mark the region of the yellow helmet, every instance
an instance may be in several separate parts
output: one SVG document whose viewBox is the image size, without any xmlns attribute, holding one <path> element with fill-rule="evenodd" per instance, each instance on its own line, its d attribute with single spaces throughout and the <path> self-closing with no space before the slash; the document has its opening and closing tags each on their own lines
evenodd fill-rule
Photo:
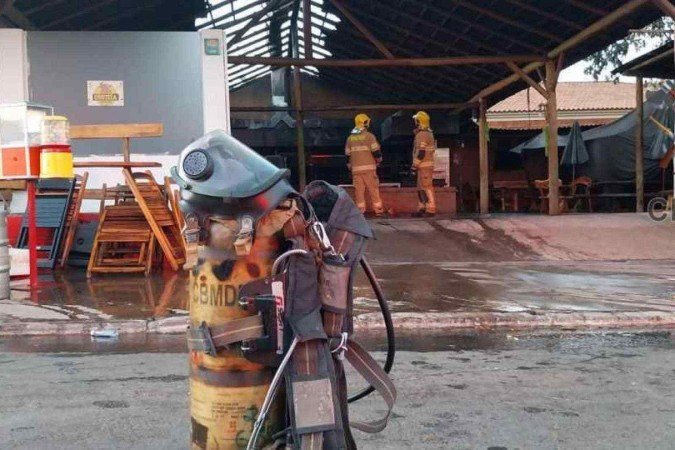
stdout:
<svg viewBox="0 0 675 450">
<path fill-rule="evenodd" d="M 422 111 L 418 111 L 413 117 L 417 125 L 421 128 L 429 128 L 430 126 L 430 117 L 426 112 Z"/>
<path fill-rule="evenodd" d="M 361 113 L 357 115 L 356 115 L 354 120 L 356 129 L 357 128 L 368 128 L 370 125 L 371 119 L 366 114 L 362 113 Z"/>
</svg>

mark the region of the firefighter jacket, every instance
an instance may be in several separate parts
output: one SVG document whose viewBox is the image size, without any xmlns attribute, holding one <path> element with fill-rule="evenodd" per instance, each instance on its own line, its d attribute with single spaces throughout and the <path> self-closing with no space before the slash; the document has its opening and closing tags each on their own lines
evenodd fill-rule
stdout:
<svg viewBox="0 0 675 450">
<path fill-rule="evenodd" d="M 421 129 L 415 134 L 413 153 L 413 167 L 418 168 L 430 167 L 433 168 L 434 164 L 435 142 L 434 136 L 432 130 L 428 128 L 426 129 Z"/>
<path fill-rule="evenodd" d="M 349 158 L 349 162 L 351 166 L 351 171 L 353 174 L 362 173 L 370 171 L 375 171 L 377 167 L 377 163 L 376 159 L 381 158 L 381 148 L 375 136 L 367 130 L 363 129 L 354 129 L 348 138 L 345 145 L 345 153 Z"/>
</svg>

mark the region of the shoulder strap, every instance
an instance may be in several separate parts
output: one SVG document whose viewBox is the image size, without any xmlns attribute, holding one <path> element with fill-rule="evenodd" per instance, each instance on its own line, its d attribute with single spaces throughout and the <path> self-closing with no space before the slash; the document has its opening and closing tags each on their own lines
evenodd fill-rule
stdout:
<svg viewBox="0 0 675 450">
<path fill-rule="evenodd" d="M 367 433 L 376 433 L 381 431 L 386 427 L 397 397 L 396 389 L 393 383 L 386 373 L 370 355 L 369 353 L 353 340 L 348 340 L 345 357 L 358 373 L 382 396 L 388 407 L 386 415 L 381 419 L 369 422 L 359 422 L 351 421 L 350 425 L 354 428 Z"/>
</svg>

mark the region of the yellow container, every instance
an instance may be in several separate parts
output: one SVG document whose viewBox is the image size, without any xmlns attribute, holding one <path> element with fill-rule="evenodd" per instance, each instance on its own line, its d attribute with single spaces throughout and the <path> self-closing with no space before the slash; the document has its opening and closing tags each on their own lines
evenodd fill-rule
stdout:
<svg viewBox="0 0 675 450">
<path fill-rule="evenodd" d="M 70 145 L 56 145 L 54 146 L 43 146 L 40 156 L 40 178 L 73 178 L 74 174 L 73 157 Z"/>
</svg>

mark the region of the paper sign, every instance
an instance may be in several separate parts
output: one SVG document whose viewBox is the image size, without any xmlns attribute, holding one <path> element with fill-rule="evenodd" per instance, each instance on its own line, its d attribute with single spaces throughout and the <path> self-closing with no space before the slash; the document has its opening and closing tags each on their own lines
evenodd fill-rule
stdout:
<svg viewBox="0 0 675 450">
<path fill-rule="evenodd" d="M 87 82 L 87 94 L 88 106 L 124 106 L 124 90 L 123 81 L 113 81 L 91 80 Z"/>
</svg>

